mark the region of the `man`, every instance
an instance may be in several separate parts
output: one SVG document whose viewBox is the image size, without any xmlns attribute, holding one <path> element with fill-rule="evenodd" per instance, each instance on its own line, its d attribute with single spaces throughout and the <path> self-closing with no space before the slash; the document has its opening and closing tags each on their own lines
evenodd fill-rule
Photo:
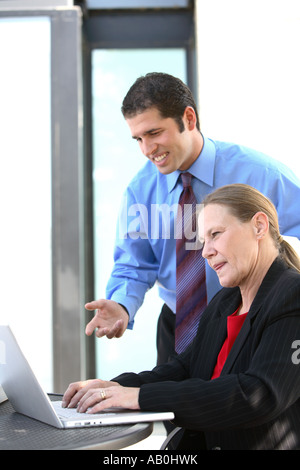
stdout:
<svg viewBox="0 0 300 470">
<path fill-rule="evenodd" d="M 178 79 L 167 74 L 152 73 L 138 79 L 129 90 L 123 102 L 122 111 L 132 136 L 138 143 L 148 161 L 127 188 L 118 231 L 120 236 L 116 242 L 114 267 L 107 288 L 107 299 L 101 299 L 87 304 L 85 308 L 98 311 L 87 326 L 86 332 L 89 336 L 97 328 L 96 336 L 121 337 L 127 327 L 132 327 L 135 314 L 143 302 L 145 292 L 157 282 L 161 298 L 165 301 L 159 320 L 157 341 L 158 353 L 158 364 L 165 362 L 174 352 L 176 297 L 176 258 L 174 229 L 175 209 L 182 191 L 182 185 L 179 175 L 187 170 L 193 175 L 192 185 L 198 204 L 209 193 L 221 186 L 234 183 L 244 183 L 255 187 L 271 199 L 277 208 L 282 234 L 300 238 L 300 215 L 299 211 L 300 191 L 300 182 L 290 170 L 283 165 L 258 152 L 232 144 L 214 141 L 201 135 L 196 105 L 188 87 Z M 220 288 L 216 274 L 206 265 L 206 286 L 208 302 Z"/>
</svg>

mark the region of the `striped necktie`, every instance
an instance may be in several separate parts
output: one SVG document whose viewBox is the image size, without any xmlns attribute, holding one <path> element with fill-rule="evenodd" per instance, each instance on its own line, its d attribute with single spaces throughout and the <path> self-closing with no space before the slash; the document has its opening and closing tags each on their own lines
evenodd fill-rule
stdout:
<svg viewBox="0 0 300 470">
<path fill-rule="evenodd" d="M 183 185 L 183 189 L 179 201 L 177 220 L 176 251 L 176 317 L 175 340 L 175 349 L 177 353 L 181 353 L 193 339 L 196 334 L 200 317 L 207 304 L 206 286 L 205 277 L 205 261 L 202 255 L 202 251 L 199 246 L 195 249 L 187 249 L 189 243 L 193 246 L 191 237 L 194 237 L 195 242 L 196 222 L 196 199 L 191 184 L 191 174 L 182 172 L 181 177 Z"/>
</svg>

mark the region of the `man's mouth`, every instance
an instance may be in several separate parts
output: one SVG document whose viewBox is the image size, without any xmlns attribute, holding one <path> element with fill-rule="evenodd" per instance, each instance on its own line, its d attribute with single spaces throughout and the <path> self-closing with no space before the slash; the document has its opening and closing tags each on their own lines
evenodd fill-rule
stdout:
<svg viewBox="0 0 300 470">
<path fill-rule="evenodd" d="M 153 157 L 153 160 L 158 163 L 162 161 L 167 157 L 168 153 L 167 151 L 166 153 Z"/>
</svg>

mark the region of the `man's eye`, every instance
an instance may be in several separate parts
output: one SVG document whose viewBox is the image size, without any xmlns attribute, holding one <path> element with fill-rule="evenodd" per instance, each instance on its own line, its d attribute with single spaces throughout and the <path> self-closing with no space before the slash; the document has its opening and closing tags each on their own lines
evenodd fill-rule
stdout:
<svg viewBox="0 0 300 470">
<path fill-rule="evenodd" d="M 160 131 L 157 131 L 153 132 L 149 135 L 152 136 L 156 136 L 160 134 L 162 132 Z"/>
</svg>

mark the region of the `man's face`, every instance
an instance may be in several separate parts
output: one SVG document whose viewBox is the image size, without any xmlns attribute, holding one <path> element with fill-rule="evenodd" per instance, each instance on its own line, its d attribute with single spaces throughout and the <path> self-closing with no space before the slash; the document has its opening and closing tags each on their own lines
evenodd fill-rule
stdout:
<svg viewBox="0 0 300 470">
<path fill-rule="evenodd" d="M 173 118 L 163 118 L 157 108 L 153 107 L 141 113 L 126 119 L 133 139 L 137 140 L 143 154 L 152 161 L 159 171 L 164 174 L 169 174 L 176 170 L 187 170 L 199 155 L 199 149 L 195 149 L 191 132 L 188 129 L 188 119 L 186 111 L 183 116 L 184 131 L 180 133 L 178 125 Z"/>
</svg>

